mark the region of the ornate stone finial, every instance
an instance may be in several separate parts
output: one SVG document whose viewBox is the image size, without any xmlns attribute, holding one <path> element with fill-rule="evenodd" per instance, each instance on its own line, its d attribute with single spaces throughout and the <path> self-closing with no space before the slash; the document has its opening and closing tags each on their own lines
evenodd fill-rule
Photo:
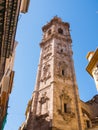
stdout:
<svg viewBox="0 0 98 130">
<path fill-rule="evenodd" d="M 57 20 L 61 22 L 62 21 L 61 18 L 56 15 L 55 15 L 52 20 Z"/>
</svg>

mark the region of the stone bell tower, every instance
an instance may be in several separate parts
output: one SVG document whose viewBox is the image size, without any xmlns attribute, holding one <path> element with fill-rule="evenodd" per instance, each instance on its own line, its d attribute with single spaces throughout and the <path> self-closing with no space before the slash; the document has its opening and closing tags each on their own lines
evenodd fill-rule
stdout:
<svg viewBox="0 0 98 130">
<path fill-rule="evenodd" d="M 33 93 L 32 98 L 28 105 L 27 111 L 26 112 L 27 118 L 25 122 L 21 128 L 19 129 L 24 130 L 84 130 L 82 129 L 81 116 L 81 111 L 79 102 L 79 98 L 77 85 L 76 81 L 74 68 L 72 56 L 73 54 L 71 46 L 72 42 L 70 34 L 70 27 L 69 23 L 65 22 L 62 22 L 61 18 L 55 17 L 53 19 L 42 28 L 43 32 L 43 38 L 40 44 L 41 49 L 40 62 L 38 68 L 37 78 L 35 87 L 35 91 Z"/>
</svg>

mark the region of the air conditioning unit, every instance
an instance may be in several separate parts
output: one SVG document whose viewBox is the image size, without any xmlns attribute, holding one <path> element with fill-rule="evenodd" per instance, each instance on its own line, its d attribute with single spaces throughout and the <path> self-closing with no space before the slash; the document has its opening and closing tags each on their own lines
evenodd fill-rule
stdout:
<svg viewBox="0 0 98 130">
<path fill-rule="evenodd" d="M 25 13 L 28 12 L 28 11 L 30 0 L 22 0 L 21 2 L 20 11 L 21 13 Z"/>
</svg>

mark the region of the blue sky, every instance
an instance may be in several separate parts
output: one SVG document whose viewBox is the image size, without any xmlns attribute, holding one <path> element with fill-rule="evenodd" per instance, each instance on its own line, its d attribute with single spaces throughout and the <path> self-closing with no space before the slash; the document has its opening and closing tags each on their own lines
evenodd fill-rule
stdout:
<svg viewBox="0 0 98 130">
<path fill-rule="evenodd" d="M 19 43 L 16 49 L 16 54 L 14 67 L 15 73 L 14 83 L 12 92 L 10 96 L 8 112 L 7 122 L 4 130 L 18 130 L 19 127 L 25 119 L 25 112 L 28 101 L 31 97 L 35 84 L 37 69 L 38 64 L 39 60 L 40 49 L 39 44 L 41 41 L 42 37 L 42 33 L 41 29 L 43 25 L 50 21 L 53 17 L 57 15 L 57 16 L 61 17 L 64 22 L 68 22 L 70 23 L 70 27 L 72 40 L 73 41 L 72 46 L 74 54 L 73 56 L 75 67 L 77 82 L 79 89 L 80 98 L 84 101 L 91 99 L 95 94 L 96 96 L 97 92 L 94 81 L 86 71 L 85 69 L 88 63 L 87 59 L 86 61 L 86 56 L 89 51 L 95 50 L 98 46 L 98 0 L 31 0 L 29 10 L 27 14 L 20 14 L 19 19 L 16 36 L 16 39 Z"/>
</svg>

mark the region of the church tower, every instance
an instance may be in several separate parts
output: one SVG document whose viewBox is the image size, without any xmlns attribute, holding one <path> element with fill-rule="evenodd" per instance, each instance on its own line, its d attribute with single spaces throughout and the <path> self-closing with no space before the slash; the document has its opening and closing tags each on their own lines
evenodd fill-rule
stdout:
<svg viewBox="0 0 98 130">
<path fill-rule="evenodd" d="M 33 92 L 32 99 L 29 101 L 27 109 L 26 114 L 27 117 L 25 122 L 20 129 L 21 130 L 84 130 L 82 129 L 81 110 L 79 101 L 78 89 L 75 76 L 74 65 L 72 57 L 73 54 L 71 46 L 72 46 L 72 42 L 70 34 L 70 27 L 69 23 L 65 22 L 63 22 L 60 18 L 56 17 L 53 18 L 53 19 L 42 28 L 43 32 L 43 38 L 40 44 L 41 50 L 40 58 L 40 62 L 38 68 L 37 78 L 35 86 L 35 91 Z"/>
</svg>

